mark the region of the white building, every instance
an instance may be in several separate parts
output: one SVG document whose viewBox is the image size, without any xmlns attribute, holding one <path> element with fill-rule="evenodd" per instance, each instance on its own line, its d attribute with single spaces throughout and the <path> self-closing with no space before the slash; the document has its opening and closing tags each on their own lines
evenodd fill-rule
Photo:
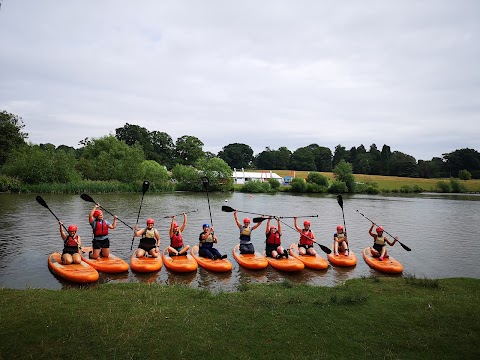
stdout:
<svg viewBox="0 0 480 360">
<path fill-rule="evenodd" d="M 280 176 L 272 171 L 252 172 L 244 171 L 243 167 L 239 172 L 236 168 L 234 168 L 233 175 L 234 180 L 234 184 L 245 184 L 246 182 L 255 180 L 258 181 L 263 182 L 267 181 L 272 178 L 279 181 L 281 185 L 284 185 L 284 179 Z"/>
</svg>

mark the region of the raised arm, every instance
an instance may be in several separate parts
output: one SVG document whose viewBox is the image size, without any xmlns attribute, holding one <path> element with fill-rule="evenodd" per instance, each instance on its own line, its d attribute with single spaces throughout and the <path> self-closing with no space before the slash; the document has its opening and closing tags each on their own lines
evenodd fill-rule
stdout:
<svg viewBox="0 0 480 360">
<path fill-rule="evenodd" d="M 237 215 L 237 211 L 234 211 L 234 218 L 236 222 L 237 226 L 238 227 L 240 228 L 242 226 L 238 219 Z"/>
<path fill-rule="evenodd" d="M 60 233 L 63 240 L 65 241 L 67 237 L 67 235 L 64 231 L 63 227 L 63 223 L 60 221 L 59 220 L 60 229 Z"/>
<path fill-rule="evenodd" d="M 294 220 L 294 226 L 298 232 L 300 232 L 303 230 L 299 228 L 297 224 L 297 218 L 295 215 Z"/>
<path fill-rule="evenodd" d="M 183 213 L 183 223 L 180 229 L 180 232 L 183 232 L 186 226 L 187 222 L 187 217 L 186 213 Z"/>
</svg>

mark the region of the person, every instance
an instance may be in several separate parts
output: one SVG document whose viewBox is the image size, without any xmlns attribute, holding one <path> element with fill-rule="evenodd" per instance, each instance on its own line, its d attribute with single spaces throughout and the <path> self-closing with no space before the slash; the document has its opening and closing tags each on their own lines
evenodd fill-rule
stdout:
<svg viewBox="0 0 480 360">
<path fill-rule="evenodd" d="M 103 219 L 103 212 L 99 209 L 100 205 L 96 203 L 89 215 L 89 222 L 92 228 L 93 232 L 93 238 L 92 242 L 93 246 L 93 251 L 89 253 L 89 257 L 93 259 L 97 259 L 101 256 L 104 257 L 108 257 L 110 253 L 109 246 L 110 248 L 109 233 L 109 229 L 115 229 L 116 227 L 117 218 L 115 214 L 112 224 L 108 221 Z"/>
<path fill-rule="evenodd" d="M 304 255 L 308 254 L 314 256 L 317 254 L 317 253 L 313 246 L 313 242 L 315 241 L 315 236 L 313 232 L 310 228 L 311 223 L 306 219 L 303 224 L 305 228 L 300 229 L 297 224 L 297 217 L 294 217 L 294 225 L 296 229 L 300 234 L 300 239 L 298 245 L 298 250 L 300 255 Z"/>
<path fill-rule="evenodd" d="M 243 226 L 239 221 L 237 215 L 237 210 L 234 213 L 234 218 L 239 229 L 240 233 L 240 238 L 239 236 L 240 242 L 239 249 L 241 254 L 254 254 L 255 252 L 254 246 L 251 242 L 251 235 L 252 231 L 259 227 L 261 225 L 261 221 L 250 228 L 250 220 L 247 216 L 243 220 Z"/>
<path fill-rule="evenodd" d="M 386 242 L 392 247 L 397 241 L 398 237 L 395 237 L 393 242 L 390 242 L 386 236 L 383 236 L 384 228 L 378 225 L 376 229 L 376 234 L 372 232 L 373 228 L 376 224 L 372 223 L 372 225 L 369 230 L 369 234 L 374 238 L 374 242 L 373 247 L 370 248 L 373 257 L 378 257 L 378 261 L 383 261 L 384 258 L 388 259 L 390 257 L 387 253 L 386 246 Z"/>
<path fill-rule="evenodd" d="M 136 253 L 136 258 L 141 258 L 149 254 L 156 259 L 159 255 L 160 236 L 158 232 L 154 227 L 154 220 L 150 218 L 146 220 L 147 227 L 139 230 L 138 225 L 135 225 L 134 230 L 134 236 L 142 236 L 138 247 Z"/>
<path fill-rule="evenodd" d="M 176 256 L 185 255 L 190 248 L 190 245 L 184 245 L 183 241 L 182 234 L 186 226 L 187 221 L 187 217 L 186 213 L 183 213 L 183 223 L 179 230 L 178 223 L 175 222 L 175 214 L 172 218 L 169 235 L 170 235 L 170 245 L 168 248 L 168 253 L 172 256 Z"/>
<path fill-rule="evenodd" d="M 338 224 L 337 229 L 337 230 L 334 234 L 334 241 L 333 245 L 334 255 L 337 256 L 339 255 L 339 251 L 344 253 L 345 257 L 349 255 L 348 242 L 348 240 L 346 232 L 344 231 L 344 227 Z"/>
<path fill-rule="evenodd" d="M 62 238 L 64 242 L 64 246 L 61 258 L 64 265 L 77 264 L 81 264 L 81 238 L 76 234 L 78 229 L 76 225 L 70 225 L 67 230 L 68 234 L 64 232 L 63 223 L 59 220 L 60 229 L 60 233 Z"/>
<path fill-rule="evenodd" d="M 200 256 L 209 258 L 213 260 L 222 259 L 228 258 L 226 254 L 222 255 L 217 249 L 213 247 L 213 243 L 218 243 L 218 240 L 214 233 L 214 229 L 208 224 L 203 224 L 202 229 L 203 227 L 203 232 L 199 236 L 199 254 Z"/>
<path fill-rule="evenodd" d="M 279 259 L 282 257 L 288 258 L 288 252 L 281 245 L 281 234 L 282 236 L 281 227 L 280 219 L 276 218 L 277 222 L 278 229 L 274 226 L 270 226 L 271 217 L 269 217 L 267 221 L 266 228 L 266 246 L 265 251 L 267 256 Z"/>
</svg>

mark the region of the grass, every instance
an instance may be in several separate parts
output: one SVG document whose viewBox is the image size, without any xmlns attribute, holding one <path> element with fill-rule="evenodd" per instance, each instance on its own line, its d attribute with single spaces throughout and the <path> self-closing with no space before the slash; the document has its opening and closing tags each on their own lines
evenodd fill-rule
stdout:
<svg viewBox="0 0 480 360">
<path fill-rule="evenodd" d="M 419 286 L 418 278 L 364 278 L 350 280 L 336 287 L 315 287 L 288 282 L 267 285 L 251 284 L 242 287 L 239 292 L 213 294 L 208 291 L 179 286 L 134 283 L 120 284 L 106 284 L 93 288 L 74 288 L 63 290 L 0 290 L 0 359 L 61 359 L 228 359 L 386 359 L 453 359 L 476 358 L 480 357 L 480 279 L 438 279 L 438 286 Z"/>
<path fill-rule="evenodd" d="M 383 192 L 396 191 L 400 189 L 404 186 L 411 187 L 417 186 L 426 191 L 438 192 L 437 185 L 438 181 L 444 181 L 449 182 L 450 178 L 442 179 L 434 179 L 414 178 L 390 176 L 354 174 L 355 180 L 362 183 L 373 182 L 377 183 L 379 189 Z M 456 179 L 465 187 L 468 192 L 480 192 L 480 179 L 474 179 L 466 181 Z M 292 175 L 294 171 L 286 170 L 271 170 L 283 178 Z M 307 179 L 309 171 L 295 171 L 295 177 Z M 333 182 L 334 177 L 332 172 L 321 172 L 321 174 L 327 177 Z M 249 170 L 247 171 L 262 172 L 262 170 Z"/>
</svg>

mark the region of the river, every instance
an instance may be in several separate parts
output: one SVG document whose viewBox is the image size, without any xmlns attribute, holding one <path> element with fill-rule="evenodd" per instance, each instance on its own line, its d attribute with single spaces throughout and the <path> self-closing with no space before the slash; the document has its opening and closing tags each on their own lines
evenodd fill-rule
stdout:
<svg viewBox="0 0 480 360">
<path fill-rule="evenodd" d="M 306 269 L 297 273 L 280 272 L 269 267 L 260 271 L 247 270 L 239 266 L 233 258 L 231 251 L 238 240 L 238 233 L 232 213 L 222 211 L 222 206 L 226 205 L 239 210 L 239 219 L 258 216 L 246 213 L 271 214 L 281 216 L 319 216 L 309 218 L 318 242 L 331 248 L 333 235 L 338 224 L 343 224 L 342 212 L 335 195 L 296 195 L 280 193 L 275 195 L 233 193 L 190 193 L 151 194 L 146 192 L 140 214 L 140 226 L 144 225 L 147 218 L 154 218 L 162 240 L 161 249 L 168 245 L 169 215 L 198 210 L 189 214 L 186 228 L 183 234 L 186 242 L 195 245 L 203 223 L 210 223 L 210 212 L 219 242 L 216 246 L 233 264 L 233 271 L 223 274 L 213 273 L 200 268 L 191 274 L 177 274 L 165 269 L 149 274 L 129 272 L 115 275 L 102 273 L 98 282 L 88 286 L 109 282 L 138 282 L 168 284 L 181 284 L 215 291 L 235 291 L 240 284 L 289 281 L 324 286 L 332 286 L 351 278 L 375 276 L 415 276 L 419 278 L 480 277 L 479 257 L 480 253 L 480 198 L 479 194 L 465 195 L 420 194 L 410 195 L 343 195 L 345 220 L 350 246 L 357 256 L 357 265 L 352 268 L 333 267 L 320 271 Z M 60 289 L 78 285 L 67 282 L 54 276 L 47 267 L 48 254 L 56 251 L 61 252 L 63 246 L 57 221 L 52 214 L 35 200 L 36 194 L 0 194 L 0 287 L 20 289 L 31 288 Z M 404 272 L 400 275 L 385 275 L 369 268 L 361 257 L 361 250 L 373 243 L 368 231 L 371 224 L 361 213 L 384 227 L 387 232 L 396 236 L 413 251 L 407 252 L 399 244 L 388 248 L 389 254 L 404 264 Z M 87 219 L 93 204 L 83 200 L 77 195 L 41 195 L 55 215 L 67 225 L 77 223 L 84 246 L 91 246 L 91 230 Z M 131 226 L 135 225 L 141 200 L 141 194 L 88 194 L 103 207 Z M 128 261 L 131 254 L 132 231 L 119 221 L 116 229 L 111 231 L 111 252 Z M 282 244 L 286 245 L 298 241 L 299 235 L 293 228 L 293 219 L 284 219 Z M 253 241 L 257 251 L 263 251 L 265 222 L 253 232 Z M 316 247 L 317 251 L 326 259 L 326 254 Z M 111 221 L 112 217 L 105 212 L 105 218 Z M 182 216 L 178 216 L 178 222 L 182 222 Z M 136 237 L 134 248 L 139 244 Z M 300 226 L 304 219 L 299 219 Z"/>
</svg>

